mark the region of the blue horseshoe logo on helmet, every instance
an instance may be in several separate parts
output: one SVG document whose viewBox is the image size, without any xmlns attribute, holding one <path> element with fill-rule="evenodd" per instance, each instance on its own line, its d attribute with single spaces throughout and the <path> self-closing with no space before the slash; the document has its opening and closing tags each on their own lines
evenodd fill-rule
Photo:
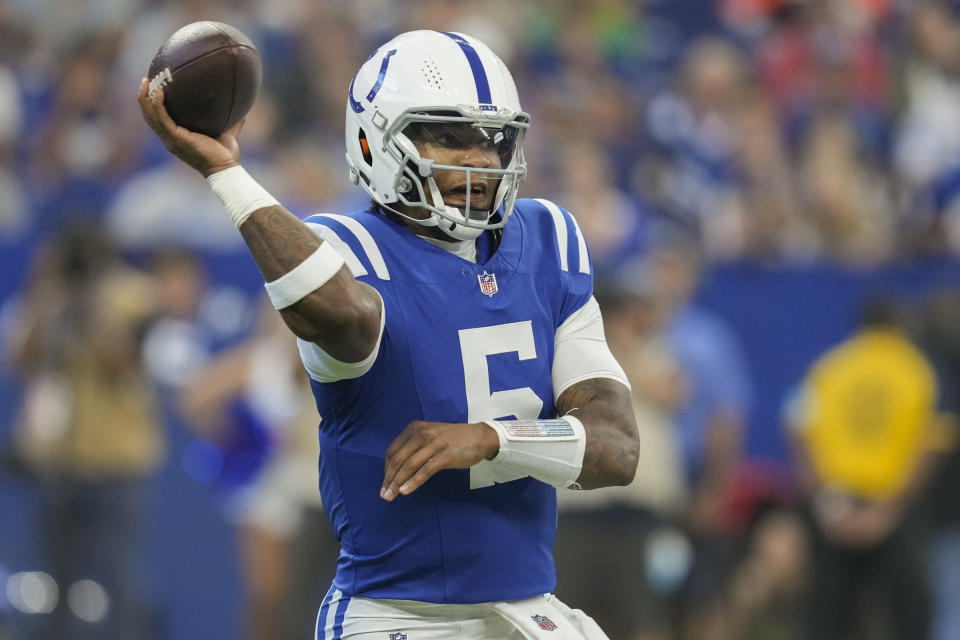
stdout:
<svg viewBox="0 0 960 640">
<path fill-rule="evenodd" d="M 388 52 L 382 60 L 378 76 L 373 86 L 365 97 L 367 102 L 371 102 L 382 86 L 391 57 L 398 52 L 396 48 Z M 354 76 L 349 88 L 348 97 L 351 107 L 355 113 L 361 113 L 365 110 L 361 103 L 354 98 L 353 91 L 356 76 Z"/>
</svg>

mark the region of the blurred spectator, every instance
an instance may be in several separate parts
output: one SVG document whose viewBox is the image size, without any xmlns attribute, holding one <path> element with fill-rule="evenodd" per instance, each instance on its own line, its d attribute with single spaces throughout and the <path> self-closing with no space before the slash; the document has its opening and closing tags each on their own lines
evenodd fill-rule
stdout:
<svg viewBox="0 0 960 640">
<path fill-rule="evenodd" d="M 65 233 L 38 253 L 21 308 L 18 334 L 10 341 L 8 359 L 27 385 L 14 438 L 23 467 L 39 481 L 42 520 L 38 530 L 49 570 L 61 593 L 58 605 L 37 637 L 61 640 L 80 638 L 149 638 L 156 632 L 142 564 L 146 556 L 143 546 L 150 506 L 149 481 L 164 457 L 164 434 L 140 359 L 141 332 L 154 310 L 154 284 L 149 277 L 123 264 L 113 254 L 100 229 L 85 226 Z"/>
<path fill-rule="evenodd" d="M 23 121 L 21 90 L 16 77 L 9 68 L 0 63 L 0 193 L 4 194 L 0 201 L 0 243 L 11 243 L 21 239 L 24 235 L 32 222 L 26 191 L 21 183 L 21 176 L 15 171 L 18 135 Z"/>
<path fill-rule="evenodd" d="M 825 0 L 793 1 L 769 2 L 775 6 L 769 30 L 757 45 L 756 58 L 760 80 L 767 94 L 773 98 L 783 113 L 797 115 L 824 107 L 849 109 L 868 118 L 885 103 L 890 82 L 889 70 L 879 38 L 879 24 L 888 13 L 887 8 L 878 6 L 888 0 L 852 0 L 842 3 Z"/>
<path fill-rule="evenodd" d="M 944 427 L 941 431 L 940 445 L 943 455 L 931 480 L 925 503 L 931 536 L 926 552 L 931 579 L 932 611 L 930 640 L 945 640 L 960 637 L 960 503 L 957 499 L 957 492 L 960 487 L 960 449 L 957 445 L 957 402 L 960 391 L 960 334 L 956 331 L 960 323 L 960 296 L 955 290 L 946 288 L 931 293 L 923 318 L 923 344 L 927 352 L 944 373 L 942 393 L 945 407 L 950 413 L 943 415 Z"/>
<path fill-rule="evenodd" d="M 799 169 L 802 188 L 812 224 L 816 230 L 821 260 L 863 267 L 881 264 L 892 256 L 896 229 L 891 204 L 891 196 L 882 178 L 865 162 L 852 123 L 843 114 L 826 114 L 812 122 L 803 141 Z"/>
<path fill-rule="evenodd" d="M 912 227 L 909 247 L 918 255 L 939 255 L 943 256 L 960 255 L 960 196 L 960 163 L 947 170 L 933 182 L 928 190 L 920 190 L 912 195 L 911 205 Z"/>
<path fill-rule="evenodd" d="M 83 216 L 89 219 L 99 214 L 106 205 L 115 182 L 124 172 L 129 163 L 128 149 L 121 137 L 122 130 L 116 126 L 118 103 L 105 98 L 111 93 L 110 78 L 116 47 L 116 38 L 111 34 L 94 34 L 74 44 L 65 56 L 66 63 L 56 70 L 60 73 L 51 89 L 50 102 L 40 125 L 29 141 L 30 154 L 29 177 L 35 189 L 44 196 L 40 201 L 40 214 L 48 219 L 48 229 L 62 221 Z"/>
<path fill-rule="evenodd" d="M 370 204 L 364 193 L 345 180 L 346 167 L 339 156 L 331 152 L 334 143 L 321 138 L 304 138 L 287 141 L 277 146 L 276 160 L 265 173 L 266 182 L 270 183 L 274 192 L 283 194 L 289 210 L 300 216 L 312 215 L 322 211 L 331 211 L 360 209 Z"/>
<path fill-rule="evenodd" d="M 910 187 L 926 187 L 944 171 L 960 162 L 960 52 L 960 25 L 953 9 L 944 1 L 919 2 L 907 19 L 910 32 L 910 47 L 904 52 L 907 56 L 902 78 L 905 103 L 896 140 L 896 169 Z"/>
<path fill-rule="evenodd" d="M 538 124 L 532 128 L 526 144 L 528 157 L 537 157 L 541 161 L 531 165 L 531 192 L 539 189 L 540 181 L 563 177 L 564 170 L 554 163 L 554 145 L 570 137 L 571 133 L 587 134 L 607 157 L 608 182 L 623 189 L 628 183 L 641 136 L 642 120 L 636 116 L 642 109 L 642 83 L 644 62 L 642 9 L 635 3 L 606 0 L 602 2 L 560 2 L 552 12 L 538 11 L 535 2 L 527 7 L 527 22 L 516 30 L 524 59 L 518 60 L 520 71 L 517 80 L 521 99 Z M 529 68 L 521 67 L 524 60 Z"/>
<path fill-rule="evenodd" d="M 647 448 L 641 454 L 634 485 L 629 492 L 640 498 L 645 508 L 666 518 L 674 518 L 679 515 L 687 498 L 682 457 L 676 436 L 674 422 L 676 413 L 690 397 L 689 383 L 670 345 L 666 331 L 670 318 L 660 314 L 651 283 L 643 277 L 624 281 L 613 277 L 598 286 L 598 299 L 604 314 L 604 331 L 612 351 L 624 368 L 634 393 L 634 407 L 638 417 L 638 425 Z M 612 497 L 621 490 L 612 488 L 604 495 Z M 580 494 L 574 494 L 570 499 L 575 501 Z M 633 271 L 620 271 L 633 276 Z"/>
<path fill-rule="evenodd" d="M 65 3 L 54 0 L 10 0 L 9 4 L 11 12 L 24 22 L 28 29 L 38 39 L 38 48 L 56 57 L 63 56 L 78 39 L 83 39 L 92 35 L 113 34 L 123 29 L 137 12 L 143 9 L 144 0 L 89 0 Z M 56 60 L 50 59 L 47 63 L 56 64 Z"/>
<path fill-rule="evenodd" d="M 605 0 L 597 2 L 558 2 L 550 12 L 537 11 L 535 6 L 530 7 L 527 14 L 530 54 L 541 73 L 574 76 L 585 82 L 594 74 L 608 70 L 630 75 L 643 60 L 643 9 L 641 5 L 623 0 Z"/>
<path fill-rule="evenodd" d="M 554 552 L 557 564 L 559 597 L 578 600 L 611 638 L 627 640 L 650 640 L 670 638 L 674 622 L 673 605 L 678 588 L 689 567 L 689 546 L 682 534 L 670 522 L 676 518 L 686 498 L 680 457 L 674 435 L 673 414 L 685 399 L 687 384 L 667 345 L 663 331 L 662 318 L 657 317 L 642 285 L 612 281 L 598 290 L 607 341 L 630 379 L 642 450 L 636 476 L 631 485 L 599 491 L 558 491 L 559 521 Z M 679 545 L 679 555 L 674 562 L 664 550 L 672 544 Z"/>
<path fill-rule="evenodd" d="M 242 241 L 228 219 L 223 218 L 219 203 L 204 182 L 195 180 L 196 176 L 179 163 L 169 163 L 160 167 L 136 175 L 120 189 L 109 208 L 106 219 L 110 232 L 125 249 L 142 251 L 170 245 L 190 247 L 197 250 L 220 253 L 237 249 Z"/>
<path fill-rule="evenodd" d="M 655 313 L 663 320 L 667 345 L 686 381 L 687 392 L 675 415 L 676 436 L 689 498 L 682 516 L 695 544 L 696 556 L 683 595 L 684 638 L 723 638 L 727 628 L 725 605 L 722 601 L 732 559 L 724 510 L 742 454 L 742 445 L 752 388 L 738 339 L 720 318 L 694 305 L 691 299 L 699 282 L 701 259 L 697 250 L 684 236 L 663 236 L 641 263 L 641 277 L 648 278 Z"/>
<path fill-rule="evenodd" d="M 202 303 L 207 291 L 207 274 L 197 255 L 185 250 L 169 248 L 156 252 L 151 261 L 151 272 L 155 279 L 157 312 L 145 332 L 143 354 L 145 366 L 151 377 L 166 392 L 176 391 L 184 386 L 209 359 L 214 347 L 212 338 L 200 317 Z"/>
<path fill-rule="evenodd" d="M 577 215 L 578 224 L 583 233 L 590 251 L 591 259 L 598 274 L 611 272 L 638 253 L 644 240 L 644 222 L 641 218 L 641 212 L 627 193 L 616 186 L 609 156 L 604 154 L 598 143 L 588 139 L 578 138 L 566 141 L 559 149 L 558 185 L 559 192 L 555 199 Z"/>
<path fill-rule="evenodd" d="M 284 139 L 292 139 L 309 132 L 317 133 L 338 132 L 338 143 L 342 146 L 343 101 L 356 67 L 365 57 L 368 43 L 357 35 L 357 26 L 350 23 L 347 9 L 339 3 L 308 3 L 304 9 L 296 28 L 271 41 L 271 47 L 266 50 L 265 86 L 277 96 L 277 134 Z"/>
<path fill-rule="evenodd" d="M 659 188 L 664 191 L 658 198 L 669 213 L 697 231 L 708 256 L 729 254 L 730 235 L 742 233 L 737 198 L 739 185 L 735 156 L 741 143 L 740 112 L 751 91 L 745 61 L 731 44 L 717 37 L 703 37 L 695 42 L 686 53 L 679 75 L 679 86 L 676 91 L 666 91 L 652 99 L 646 114 L 648 133 L 661 150 L 668 163 Z M 739 245 L 739 236 L 733 241 Z"/>
<path fill-rule="evenodd" d="M 937 387 L 934 369 L 907 334 L 901 309 L 889 299 L 877 298 L 866 303 L 859 327 L 852 337 L 822 355 L 809 371 L 788 417 L 811 514 L 813 545 L 813 581 L 811 585 L 808 638 L 926 638 L 928 629 L 928 590 L 914 507 L 932 465 Z"/>
<path fill-rule="evenodd" d="M 722 227 L 722 233 L 714 233 L 714 255 L 718 258 L 740 258 L 763 263 L 806 261 L 813 259 L 816 249 L 816 234 L 801 205 L 793 169 L 773 103 L 769 98 L 755 92 L 743 105 L 740 116 L 741 143 L 736 158 L 742 182 L 740 192 L 726 213 L 729 219 Z"/>
<path fill-rule="evenodd" d="M 746 555 L 735 570 L 731 582 L 729 601 L 730 632 L 728 637 L 743 640 L 799 640 L 804 637 L 802 623 L 803 617 L 802 596 L 809 583 L 809 552 L 806 528 L 801 518 L 791 511 L 783 508 L 771 508 L 759 514 L 748 535 Z"/>
<path fill-rule="evenodd" d="M 720 318 L 694 305 L 692 298 L 699 283 L 701 259 L 696 249 L 686 239 L 664 239 L 649 252 L 642 263 L 643 277 L 649 278 L 656 313 L 663 319 L 667 343 L 687 383 L 687 393 L 677 412 L 676 427 L 685 476 L 690 484 L 690 517 L 695 529 L 707 531 L 721 529 L 720 506 L 740 459 L 743 432 L 750 399 L 750 381 L 738 339 Z"/>
<path fill-rule="evenodd" d="M 222 353 L 190 377 L 180 393 L 180 403 L 185 415 L 209 441 L 216 443 L 230 457 L 240 430 L 253 429 L 265 432 L 261 452 L 243 451 L 252 467 L 240 472 L 244 477 L 229 499 L 228 515 L 239 530 L 240 565 L 245 579 L 245 627 L 250 640 L 293 640 L 305 638 L 314 631 L 317 608 L 334 573 L 339 548 L 322 509 L 316 479 L 319 450 L 316 433 L 319 419 L 295 340 L 272 307 L 262 307 L 259 330 L 249 341 Z"/>
</svg>

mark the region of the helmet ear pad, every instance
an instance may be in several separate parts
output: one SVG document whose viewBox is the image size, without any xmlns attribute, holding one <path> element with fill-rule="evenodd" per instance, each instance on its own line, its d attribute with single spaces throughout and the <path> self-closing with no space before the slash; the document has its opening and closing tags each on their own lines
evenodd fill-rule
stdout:
<svg viewBox="0 0 960 640">
<path fill-rule="evenodd" d="M 358 140 L 361 149 L 362 157 L 368 166 L 373 166 L 373 157 L 370 151 L 370 145 L 365 132 L 363 128 L 360 128 L 358 132 Z"/>
</svg>

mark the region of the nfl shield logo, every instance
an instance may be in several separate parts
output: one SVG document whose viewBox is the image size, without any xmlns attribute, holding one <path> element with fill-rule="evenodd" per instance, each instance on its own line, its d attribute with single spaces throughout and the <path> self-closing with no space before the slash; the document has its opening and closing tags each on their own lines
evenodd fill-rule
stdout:
<svg viewBox="0 0 960 640">
<path fill-rule="evenodd" d="M 484 271 L 483 273 L 477 276 L 481 292 L 489 297 L 491 297 L 498 292 L 498 287 L 495 275 Z"/>
<path fill-rule="evenodd" d="M 552 631 L 558 628 L 550 619 L 544 616 L 536 615 L 532 616 L 532 618 L 538 625 L 542 629 L 548 631 Z"/>
<path fill-rule="evenodd" d="M 389 634 L 389 640 L 407 640 L 407 635 L 403 633 L 398 631 L 399 632 Z"/>
</svg>

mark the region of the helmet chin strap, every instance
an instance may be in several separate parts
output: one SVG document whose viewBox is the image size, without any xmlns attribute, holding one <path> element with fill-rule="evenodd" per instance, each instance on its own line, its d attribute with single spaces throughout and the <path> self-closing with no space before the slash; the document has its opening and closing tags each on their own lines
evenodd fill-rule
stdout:
<svg viewBox="0 0 960 640">
<path fill-rule="evenodd" d="M 472 240 L 478 237 L 484 229 L 476 227 L 467 227 L 456 223 L 442 217 L 431 211 L 430 217 L 424 218 L 416 218 L 407 214 L 403 213 L 397 209 L 386 204 L 379 203 L 380 207 L 402 218 L 406 219 L 423 227 L 436 227 L 451 240 L 458 241 Z M 446 209 L 451 210 L 462 216 L 456 208 L 447 206 Z"/>
</svg>

